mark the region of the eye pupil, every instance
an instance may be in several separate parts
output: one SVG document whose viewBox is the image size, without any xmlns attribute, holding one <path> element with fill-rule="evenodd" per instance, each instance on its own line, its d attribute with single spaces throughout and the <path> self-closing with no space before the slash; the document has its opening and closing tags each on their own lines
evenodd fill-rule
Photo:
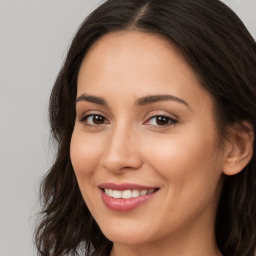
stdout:
<svg viewBox="0 0 256 256">
<path fill-rule="evenodd" d="M 93 118 L 93 123 L 96 124 L 103 124 L 104 122 L 104 118 L 103 117 L 98 115 L 94 115 Z"/>
<path fill-rule="evenodd" d="M 169 122 L 169 118 L 162 116 L 158 116 L 157 118 L 156 116 L 156 121 L 157 125 L 167 125 Z"/>
</svg>

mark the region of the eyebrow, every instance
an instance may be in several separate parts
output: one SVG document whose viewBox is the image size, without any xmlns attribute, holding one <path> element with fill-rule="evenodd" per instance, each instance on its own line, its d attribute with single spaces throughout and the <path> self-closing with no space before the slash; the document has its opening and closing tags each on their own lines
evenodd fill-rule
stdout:
<svg viewBox="0 0 256 256">
<path fill-rule="evenodd" d="M 76 100 L 76 102 L 85 101 L 101 105 L 106 106 L 107 106 L 107 103 L 103 98 L 95 96 L 84 94 L 80 95 Z"/>
<path fill-rule="evenodd" d="M 183 104 L 189 107 L 189 104 L 185 101 L 184 100 L 172 95 L 166 94 L 162 95 L 151 95 L 140 98 L 136 100 L 136 105 L 143 106 L 149 104 L 151 104 L 162 101 L 175 101 Z"/>
<path fill-rule="evenodd" d="M 164 95 L 150 95 L 143 97 L 140 98 L 135 101 L 135 105 L 139 106 L 143 106 L 163 101 L 175 101 L 183 104 L 190 108 L 189 104 L 185 101 L 184 100 L 172 95 L 166 94 L 162 94 Z M 107 102 L 103 99 L 103 98 L 91 95 L 83 94 L 76 99 L 76 102 L 85 101 L 97 104 L 99 105 L 108 106 Z"/>
</svg>

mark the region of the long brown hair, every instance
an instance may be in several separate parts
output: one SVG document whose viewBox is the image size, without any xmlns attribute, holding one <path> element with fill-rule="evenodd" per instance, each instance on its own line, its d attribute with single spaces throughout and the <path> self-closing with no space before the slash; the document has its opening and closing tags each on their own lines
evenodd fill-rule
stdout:
<svg viewBox="0 0 256 256">
<path fill-rule="evenodd" d="M 256 125 L 256 43 L 236 14 L 225 5 L 217 0 L 108 0 L 87 17 L 80 27 L 71 45 L 66 58 L 55 83 L 51 94 L 49 112 L 52 135 L 57 147 L 57 152 L 55 162 L 41 183 L 41 196 L 43 207 L 40 221 L 35 234 L 35 239 L 38 250 L 38 255 L 45 256 L 77 255 L 80 249 L 86 255 L 90 255 L 94 251 L 94 255 L 109 255 L 112 244 L 102 233 L 89 211 L 80 193 L 71 163 L 69 152 L 70 142 L 75 120 L 75 103 L 78 72 L 82 61 L 90 46 L 103 35 L 112 31 L 125 30 L 138 30 L 148 33 L 154 33 L 162 36 L 174 43 L 199 78 L 202 85 L 210 92 L 216 103 L 215 115 L 220 133 L 224 138 L 227 125 L 247 120 L 254 126 L 254 133 Z M 256 155 L 255 150 L 251 161 L 242 172 L 234 176 L 226 177 L 218 209 L 216 224 L 216 241 L 221 252 L 226 256 L 253 256 L 256 246 Z"/>
</svg>

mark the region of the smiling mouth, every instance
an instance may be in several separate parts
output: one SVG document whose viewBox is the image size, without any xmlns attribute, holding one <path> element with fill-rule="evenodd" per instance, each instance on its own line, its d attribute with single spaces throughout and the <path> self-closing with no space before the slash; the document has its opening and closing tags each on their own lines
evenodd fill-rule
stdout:
<svg viewBox="0 0 256 256">
<path fill-rule="evenodd" d="M 114 211 L 119 211 L 123 212 L 133 210 L 139 207 L 149 201 L 153 199 L 155 195 L 160 188 L 149 187 L 136 184 L 126 183 L 120 184 L 108 183 L 100 184 L 98 188 L 100 189 L 103 202 L 108 208 Z"/>
<path fill-rule="evenodd" d="M 157 191 L 158 189 L 148 189 L 139 190 L 135 189 L 131 190 L 122 190 L 124 191 L 109 189 L 102 189 L 103 192 L 108 196 L 112 198 L 119 199 L 127 199 L 136 198 L 147 195 L 147 194 L 151 194 Z"/>
</svg>

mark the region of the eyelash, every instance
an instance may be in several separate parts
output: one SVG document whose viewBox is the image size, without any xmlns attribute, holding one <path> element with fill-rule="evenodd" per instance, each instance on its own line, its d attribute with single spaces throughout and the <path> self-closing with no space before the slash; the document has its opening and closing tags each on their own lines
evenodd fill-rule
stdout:
<svg viewBox="0 0 256 256">
<path fill-rule="evenodd" d="M 149 125 L 154 126 L 160 128 L 169 127 L 169 126 L 177 124 L 178 120 L 177 120 L 166 115 L 155 115 L 151 116 L 146 122 L 144 122 L 145 125 Z M 161 121 L 162 118 L 162 120 L 167 121 L 167 124 L 159 125 L 159 124 L 151 124 L 149 122 L 150 120 L 155 119 L 156 119 L 159 118 L 160 118 L 160 120 L 158 120 L 159 121 Z M 157 120 L 156 120 L 155 121 L 155 123 L 157 122 Z"/>
<path fill-rule="evenodd" d="M 166 115 L 152 115 L 147 121 L 142 124 L 147 125 L 151 125 L 151 126 L 159 128 L 159 129 L 168 127 L 172 125 L 176 125 L 178 122 L 178 120 L 170 117 Z M 83 116 L 79 121 L 83 123 L 87 126 L 92 127 L 100 127 L 103 125 L 109 124 L 111 122 L 105 122 L 107 119 L 103 116 L 99 114 L 90 114 Z M 97 117 L 101 119 L 105 123 L 97 124 L 90 124 L 88 121 L 88 120 L 91 116 L 91 118 Z M 155 122 L 156 124 L 150 124 L 150 120 L 155 119 L 157 118 L 160 118 L 160 120 L 158 120 L 159 121 L 163 120 L 169 122 L 166 124 L 161 125 L 157 124 L 157 121 L 157 119 Z M 92 121 L 93 123 L 93 120 Z"/>
<path fill-rule="evenodd" d="M 92 127 L 99 127 L 103 125 L 104 125 L 104 123 L 100 124 L 92 124 L 88 123 L 88 120 L 91 116 L 92 118 L 95 117 L 103 118 L 101 119 L 105 122 L 107 119 L 103 116 L 99 114 L 90 114 L 83 116 L 79 121 L 83 123 L 87 126 Z M 109 123 L 108 121 L 107 125 Z"/>
</svg>

